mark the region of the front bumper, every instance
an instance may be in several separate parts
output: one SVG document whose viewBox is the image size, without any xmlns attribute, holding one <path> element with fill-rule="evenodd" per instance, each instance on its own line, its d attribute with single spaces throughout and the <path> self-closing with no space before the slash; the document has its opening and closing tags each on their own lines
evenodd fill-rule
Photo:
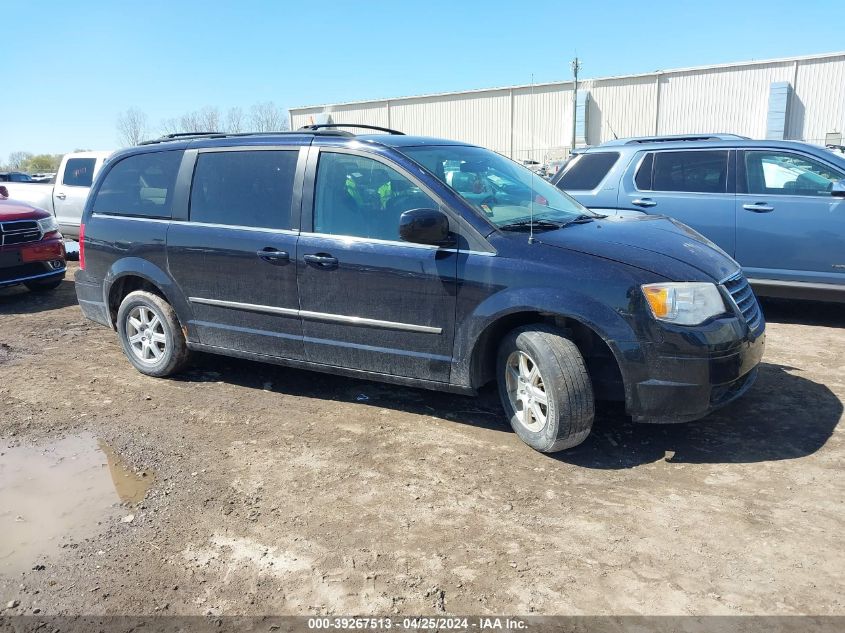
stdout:
<svg viewBox="0 0 845 633">
<path fill-rule="evenodd" d="M 627 405 L 628 411 L 635 421 L 659 423 L 684 422 L 698 419 L 742 396 L 754 383 L 765 346 L 765 335 L 763 330 L 754 336 L 750 334 L 730 351 L 697 356 L 657 354 L 649 355 L 645 363 L 645 375 L 633 383 L 628 390 Z"/>
<path fill-rule="evenodd" d="M 65 250 L 61 237 L 54 239 L 49 239 L 13 246 L 0 248 L 0 288 L 33 281 L 44 281 L 64 277 L 66 270 Z"/>
</svg>

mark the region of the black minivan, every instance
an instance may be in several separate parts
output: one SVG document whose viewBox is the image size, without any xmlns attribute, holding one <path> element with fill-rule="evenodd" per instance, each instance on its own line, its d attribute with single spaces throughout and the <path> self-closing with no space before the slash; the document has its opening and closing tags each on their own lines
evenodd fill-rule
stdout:
<svg viewBox="0 0 845 633">
<path fill-rule="evenodd" d="M 763 351 L 765 326 L 760 307 L 737 263 L 699 233 L 661 216 L 605 216 L 591 212 L 528 169 L 490 150 L 447 140 L 408 136 L 378 127 L 358 136 L 343 130 L 368 126 L 314 126 L 290 133 L 236 135 L 204 134 L 173 136 L 116 153 L 99 174 L 84 210 L 76 291 L 85 315 L 116 330 L 128 360 L 145 375 L 167 376 L 183 369 L 193 349 L 382 381 L 471 394 L 495 379 L 506 415 L 523 441 L 541 452 L 558 451 L 581 443 L 591 431 L 595 399 L 620 400 L 635 421 L 667 422 L 697 419 L 740 396 L 752 385 Z"/>
</svg>

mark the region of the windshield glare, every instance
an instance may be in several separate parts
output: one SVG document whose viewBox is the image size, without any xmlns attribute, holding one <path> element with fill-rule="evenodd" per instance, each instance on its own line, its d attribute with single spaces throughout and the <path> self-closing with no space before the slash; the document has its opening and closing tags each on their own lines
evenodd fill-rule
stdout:
<svg viewBox="0 0 845 633">
<path fill-rule="evenodd" d="M 566 222 L 582 215 L 594 215 L 575 200 L 530 170 L 492 151 L 477 147 L 444 145 L 440 146 L 418 146 L 401 148 L 404 154 L 427 169 L 496 225 L 502 226 L 531 219 Z"/>
</svg>

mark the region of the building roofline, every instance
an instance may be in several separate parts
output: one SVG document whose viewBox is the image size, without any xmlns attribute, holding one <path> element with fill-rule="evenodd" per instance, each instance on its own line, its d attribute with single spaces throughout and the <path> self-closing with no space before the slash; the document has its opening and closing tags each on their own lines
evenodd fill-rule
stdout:
<svg viewBox="0 0 845 633">
<path fill-rule="evenodd" d="M 602 77 L 582 79 L 581 83 L 591 83 L 624 79 L 633 79 L 699 71 L 746 67 L 770 64 L 809 61 L 817 61 L 839 57 L 845 57 L 845 51 L 759 60 L 753 60 L 679 68 L 624 75 L 615 75 Z M 573 80 L 559 80 L 541 83 L 512 85 L 456 91 L 451 91 L 394 97 L 390 97 L 301 106 L 289 108 L 289 113 L 322 108 L 395 102 L 426 98 L 466 95 L 489 92 L 538 88 L 553 86 L 564 86 L 573 84 Z"/>
</svg>

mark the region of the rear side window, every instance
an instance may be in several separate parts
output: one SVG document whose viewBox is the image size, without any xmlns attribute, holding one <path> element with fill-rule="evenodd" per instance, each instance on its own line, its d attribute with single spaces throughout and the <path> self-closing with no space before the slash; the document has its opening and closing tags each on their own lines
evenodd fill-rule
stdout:
<svg viewBox="0 0 845 633">
<path fill-rule="evenodd" d="M 726 193 L 728 166 L 728 150 L 706 150 L 704 151 L 655 152 L 653 171 L 653 190 L 660 191 L 694 192 L 707 193 Z"/>
<path fill-rule="evenodd" d="M 257 151 L 236 151 L 201 153 L 197 159 L 191 195 L 190 220 L 196 222 L 278 229 L 287 229 L 291 228 L 290 213 L 294 179 L 299 150 L 261 150 Z"/>
<path fill-rule="evenodd" d="M 167 151 L 132 155 L 115 164 L 109 171 L 100 187 L 93 205 L 93 212 L 138 217 L 170 218 L 172 200 L 176 177 L 182 157 L 182 151 Z"/>
<path fill-rule="evenodd" d="M 62 183 L 67 186 L 91 187 L 96 160 L 93 158 L 73 158 L 67 160 L 63 174 Z"/>
<path fill-rule="evenodd" d="M 613 152 L 597 152 L 584 154 L 578 157 L 569 165 L 557 184 L 558 188 L 565 190 L 592 190 L 598 186 L 619 158 L 619 153 Z"/>
</svg>

